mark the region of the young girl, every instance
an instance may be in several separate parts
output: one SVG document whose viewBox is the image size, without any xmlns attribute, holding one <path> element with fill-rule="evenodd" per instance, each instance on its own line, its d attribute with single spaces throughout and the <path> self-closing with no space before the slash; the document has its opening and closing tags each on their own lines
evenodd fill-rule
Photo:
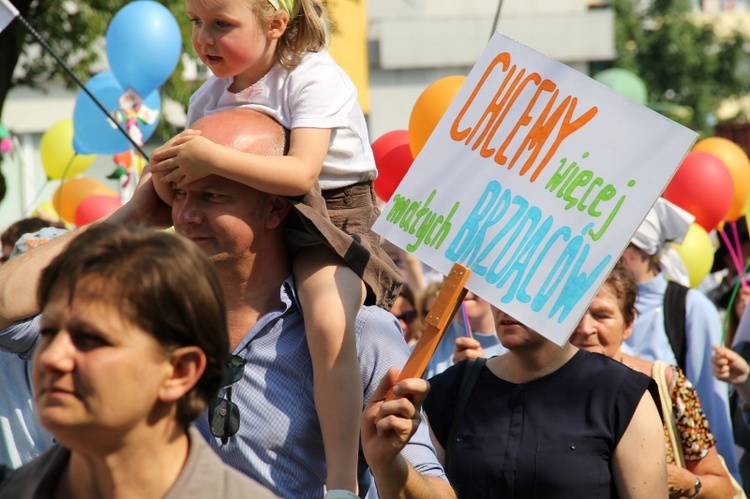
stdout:
<svg viewBox="0 0 750 499">
<path fill-rule="evenodd" d="M 326 489 L 355 491 L 360 418 L 363 393 L 355 343 L 354 319 L 365 298 L 389 310 L 400 285 L 400 276 L 369 228 L 377 215 L 372 184 L 376 171 L 362 111 L 357 104 L 356 88 L 325 50 L 328 35 L 322 5 L 316 0 L 186 0 L 187 12 L 193 22 L 192 43 L 198 55 L 214 75 L 191 97 L 186 126 L 205 115 L 225 107 L 242 106 L 266 112 L 291 131 L 287 156 L 259 156 L 219 146 L 201 137 L 199 132 L 188 129 L 157 150 L 152 157 L 156 191 L 166 202 L 171 203 L 171 185 L 181 186 L 214 173 L 271 194 L 304 198 L 292 200 L 299 221 L 290 220 L 289 238 L 294 250 L 293 268 L 313 365 L 315 402 L 323 436 L 327 468 Z M 307 204 L 323 203 L 315 183 L 319 182 L 329 218 L 341 231 L 332 236 L 310 219 L 312 210 Z M 326 244 L 312 245 L 293 228 L 302 225 L 324 239 Z M 343 246 L 340 235 L 348 238 Z"/>
</svg>

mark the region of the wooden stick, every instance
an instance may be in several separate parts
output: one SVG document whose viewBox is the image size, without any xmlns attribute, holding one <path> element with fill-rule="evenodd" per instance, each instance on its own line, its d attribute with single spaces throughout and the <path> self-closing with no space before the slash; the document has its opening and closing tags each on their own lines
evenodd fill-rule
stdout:
<svg viewBox="0 0 750 499">
<path fill-rule="evenodd" d="M 465 285 L 470 275 L 470 271 L 464 266 L 455 263 L 444 281 L 440 291 L 425 320 L 426 326 L 412 353 L 400 373 L 399 381 L 408 378 L 418 378 L 422 376 L 429 362 L 445 332 L 460 306 L 467 292 Z M 386 401 L 395 399 L 391 390 L 386 397 Z"/>
</svg>

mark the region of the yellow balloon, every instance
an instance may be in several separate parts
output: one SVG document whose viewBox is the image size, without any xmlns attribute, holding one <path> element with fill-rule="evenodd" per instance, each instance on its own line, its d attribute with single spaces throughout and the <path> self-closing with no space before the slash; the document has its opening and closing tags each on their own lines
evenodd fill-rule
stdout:
<svg viewBox="0 0 750 499">
<path fill-rule="evenodd" d="M 409 121 L 408 134 L 410 149 L 415 159 L 463 84 L 466 80 L 466 76 L 449 76 L 436 81 L 428 86 L 418 98 L 412 110 Z"/>
<path fill-rule="evenodd" d="M 50 221 L 56 221 L 60 218 L 51 200 L 47 200 L 39 203 L 32 212 L 32 216 L 44 219 Z"/>
<path fill-rule="evenodd" d="M 733 199 L 725 220 L 734 221 L 741 217 L 745 211 L 746 201 L 750 192 L 750 160 L 741 147 L 728 139 L 720 137 L 710 137 L 697 142 L 692 150 L 710 153 L 719 158 L 728 169 L 732 178 L 734 190 Z"/>
<path fill-rule="evenodd" d="M 706 230 L 697 223 L 692 223 L 681 245 L 669 243 L 677 252 L 685 265 L 688 272 L 691 287 L 696 287 L 704 279 L 711 269 L 714 261 L 714 247 L 710 238 Z"/>
<path fill-rule="evenodd" d="M 52 125 L 42 136 L 40 146 L 41 161 L 48 178 L 55 179 L 71 178 L 84 172 L 94 161 L 96 155 L 80 155 L 75 152 L 72 145 L 74 132 L 72 118 L 66 118 Z"/>
<path fill-rule="evenodd" d="M 82 177 L 64 181 L 53 194 L 53 206 L 59 213 L 62 220 L 71 223 L 75 223 L 75 214 L 79 204 L 86 198 L 93 195 L 102 195 L 112 197 L 116 197 L 117 193 L 108 187 L 93 179 Z"/>
</svg>

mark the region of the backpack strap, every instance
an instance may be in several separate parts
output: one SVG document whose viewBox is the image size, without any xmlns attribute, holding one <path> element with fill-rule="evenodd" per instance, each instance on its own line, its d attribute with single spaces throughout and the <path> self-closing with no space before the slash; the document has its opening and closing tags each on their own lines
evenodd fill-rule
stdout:
<svg viewBox="0 0 750 499">
<path fill-rule="evenodd" d="M 687 349 L 686 340 L 685 320 L 686 312 L 686 301 L 689 288 L 669 280 L 664 297 L 664 324 L 665 330 L 679 367 L 684 371 L 686 368 L 686 353 Z"/>
<path fill-rule="evenodd" d="M 464 370 L 459 389 L 452 419 L 446 442 L 446 470 L 452 453 L 456 438 L 455 437 L 460 420 L 467 405 L 472 392 L 484 365 L 486 364 L 486 358 L 475 358 L 467 361 Z"/>
</svg>

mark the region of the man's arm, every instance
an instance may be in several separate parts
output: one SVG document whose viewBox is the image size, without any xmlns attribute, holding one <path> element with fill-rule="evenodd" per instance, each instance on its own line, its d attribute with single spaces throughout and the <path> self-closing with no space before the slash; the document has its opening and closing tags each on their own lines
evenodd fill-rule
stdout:
<svg viewBox="0 0 750 499">
<path fill-rule="evenodd" d="M 420 475 L 400 454 L 421 423 L 420 407 L 429 390 L 429 384 L 423 379 L 407 379 L 397 383 L 399 371 L 394 366 L 386 374 L 366 405 L 361 422 L 363 452 L 374 477 L 381 498 L 456 498 L 455 493 L 447 482 L 438 477 Z M 385 403 L 385 398 L 391 386 L 398 398 Z"/>
<path fill-rule="evenodd" d="M 4 329 L 14 323 L 38 313 L 36 298 L 37 285 L 42 271 L 52 260 L 66 248 L 70 241 L 89 226 L 85 226 L 52 240 L 10 260 L 0 267 L 0 329 Z M 171 225 L 169 207 L 161 202 L 156 195 L 151 184 L 150 174 L 144 172 L 144 176 L 130 201 L 109 216 L 107 220 L 117 223 L 137 223 L 163 228 Z"/>
</svg>

